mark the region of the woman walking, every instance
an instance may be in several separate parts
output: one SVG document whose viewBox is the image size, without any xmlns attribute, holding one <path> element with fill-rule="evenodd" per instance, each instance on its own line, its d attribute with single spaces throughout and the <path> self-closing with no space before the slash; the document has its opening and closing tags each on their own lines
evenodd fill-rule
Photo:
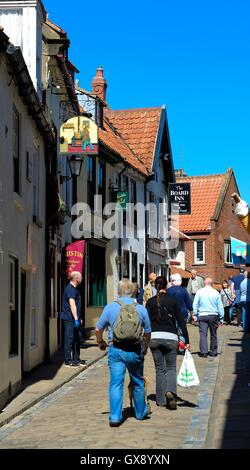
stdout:
<svg viewBox="0 0 250 470">
<path fill-rule="evenodd" d="M 231 324 L 230 311 L 231 306 L 233 302 L 231 290 L 226 280 L 225 279 L 222 283 L 222 290 L 221 288 L 220 294 L 222 302 L 224 309 L 224 322 L 226 325 L 230 325 Z"/>
<path fill-rule="evenodd" d="M 166 406 L 172 410 L 176 410 L 177 406 L 177 392 L 176 369 L 176 363 L 178 344 L 177 323 L 180 328 L 185 339 L 185 348 L 189 348 L 189 337 L 185 321 L 180 311 L 177 301 L 166 293 L 168 280 L 162 276 L 158 276 L 155 281 L 155 287 L 157 291 L 157 295 L 148 300 L 146 306 L 149 316 L 152 330 L 151 337 L 150 348 L 153 356 L 156 372 L 156 402 L 158 406 Z"/>
</svg>

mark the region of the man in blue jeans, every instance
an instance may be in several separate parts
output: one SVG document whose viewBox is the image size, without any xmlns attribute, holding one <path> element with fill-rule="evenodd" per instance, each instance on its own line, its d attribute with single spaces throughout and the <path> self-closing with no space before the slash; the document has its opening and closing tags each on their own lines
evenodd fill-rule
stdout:
<svg viewBox="0 0 250 470">
<path fill-rule="evenodd" d="M 77 287 L 82 281 L 82 276 L 80 272 L 75 271 L 71 273 L 70 282 L 66 287 L 64 291 L 63 296 L 61 318 L 63 320 L 64 328 L 64 354 L 65 366 L 70 367 L 77 367 L 81 365 L 80 358 L 80 345 L 79 330 L 81 322 L 81 295 L 77 288 Z"/>
<path fill-rule="evenodd" d="M 134 290 L 133 284 L 129 279 L 124 279 L 119 282 L 118 289 L 118 301 L 113 302 L 105 307 L 96 325 L 96 335 L 98 344 L 101 350 L 105 349 L 107 345 L 103 338 L 104 328 L 109 327 L 108 338 L 109 345 L 108 358 L 108 363 L 110 371 L 110 385 L 109 389 L 110 411 L 109 423 L 111 427 L 119 426 L 122 422 L 123 391 L 126 368 L 128 369 L 132 385 L 135 415 L 136 419 L 141 420 L 147 416 L 148 411 L 145 399 L 145 393 L 143 375 L 144 356 L 147 351 L 150 339 L 151 327 L 147 311 L 141 304 L 136 304 L 136 310 L 139 315 L 142 327 L 144 331 L 143 334 L 144 343 L 142 342 L 131 344 L 125 340 L 122 342 L 113 341 L 113 329 L 121 307 L 118 302 L 123 302 L 125 304 L 131 304 L 135 301 L 132 297 Z"/>
</svg>

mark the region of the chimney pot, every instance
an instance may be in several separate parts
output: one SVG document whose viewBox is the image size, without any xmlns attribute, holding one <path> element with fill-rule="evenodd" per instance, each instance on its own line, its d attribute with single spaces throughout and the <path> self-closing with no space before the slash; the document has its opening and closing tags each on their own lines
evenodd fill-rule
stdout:
<svg viewBox="0 0 250 470">
<path fill-rule="evenodd" d="M 92 83 L 92 93 L 98 96 L 102 101 L 106 102 L 106 95 L 107 83 L 104 77 L 103 76 L 103 69 L 100 67 L 98 67 L 96 72 L 96 76 L 93 78 Z"/>
</svg>

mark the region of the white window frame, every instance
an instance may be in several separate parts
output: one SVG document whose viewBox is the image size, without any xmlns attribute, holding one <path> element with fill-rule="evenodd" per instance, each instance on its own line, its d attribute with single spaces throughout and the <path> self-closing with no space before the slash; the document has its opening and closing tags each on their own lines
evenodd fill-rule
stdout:
<svg viewBox="0 0 250 470">
<path fill-rule="evenodd" d="M 233 264 L 232 256 L 231 241 L 229 240 L 224 240 L 224 263 L 229 265 Z M 227 247 L 229 247 L 229 252 L 231 255 L 231 260 L 229 261 L 227 261 Z"/>
<path fill-rule="evenodd" d="M 205 240 L 194 240 L 194 264 L 205 264 Z M 197 244 L 199 243 L 202 242 L 203 244 L 203 258 L 202 260 L 198 260 L 197 257 Z"/>
</svg>

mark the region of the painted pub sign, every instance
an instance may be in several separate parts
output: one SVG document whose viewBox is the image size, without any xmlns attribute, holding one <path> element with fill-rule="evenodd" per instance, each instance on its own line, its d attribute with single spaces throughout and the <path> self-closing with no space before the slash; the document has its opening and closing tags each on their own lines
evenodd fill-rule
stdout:
<svg viewBox="0 0 250 470">
<path fill-rule="evenodd" d="M 168 194 L 169 207 L 169 211 L 173 214 L 177 214 L 184 215 L 191 214 L 191 183 L 169 183 Z"/>
<path fill-rule="evenodd" d="M 60 133 L 60 154 L 70 155 L 74 154 L 81 155 L 98 155 L 98 128 L 94 121 L 84 116 L 78 116 L 70 119 L 61 126 Z"/>
</svg>

